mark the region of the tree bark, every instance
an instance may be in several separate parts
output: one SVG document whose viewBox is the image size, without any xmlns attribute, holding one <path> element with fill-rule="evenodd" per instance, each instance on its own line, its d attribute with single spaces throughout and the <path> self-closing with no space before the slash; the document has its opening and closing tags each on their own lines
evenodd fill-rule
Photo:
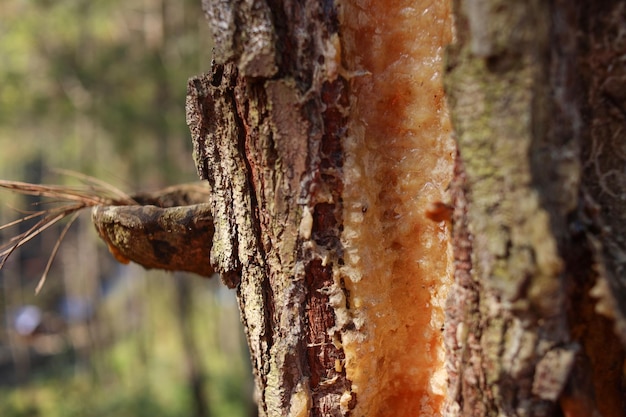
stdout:
<svg viewBox="0 0 626 417">
<path fill-rule="evenodd" d="M 384 375 L 375 375 L 365 390 L 345 368 L 360 357 L 345 348 L 360 330 L 357 300 L 353 294 L 361 284 L 349 281 L 343 268 L 349 261 L 349 225 L 355 190 L 348 190 L 348 166 L 358 153 L 347 144 L 354 109 L 360 106 L 351 94 L 378 76 L 374 70 L 351 67 L 347 37 L 370 36 L 374 45 L 390 31 L 410 30 L 400 25 L 360 34 L 355 26 L 376 20 L 374 3 L 265 1 L 203 2 L 217 45 L 210 73 L 189 80 L 186 117 L 194 140 L 194 155 L 200 176 L 210 182 L 214 236 L 210 262 L 228 287 L 235 288 L 250 348 L 261 416 L 306 416 L 367 415 L 362 403 L 370 401 L 369 414 L 412 415 L 489 416 L 626 416 L 623 364 L 626 339 L 625 229 L 626 225 L 623 135 L 625 113 L 624 5 L 608 0 L 588 5 L 559 1 L 454 0 L 452 9 L 455 37 L 448 53 L 445 84 L 458 151 L 453 165 L 443 144 L 435 157 L 453 176 L 447 201 L 434 201 L 438 210 L 417 207 L 438 225 L 419 224 L 418 236 L 438 232 L 454 250 L 454 276 L 446 306 L 447 390 L 445 406 L 438 412 L 415 390 L 394 399 Z M 383 281 L 380 293 L 394 293 L 380 304 L 401 321 L 398 328 L 412 326 L 416 316 L 402 317 L 396 304 L 411 303 L 401 299 L 408 289 L 392 289 Z M 393 199 L 398 208 L 413 198 L 397 191 L 396 181 L 379 185 L 378 200 Z M 402 229 L 407 218 L 400 209 L 381 212 L 383 229 Z M 381 352 L 398 343 L 407 343 L 400 350 L 422 354 L 421 347 L 392 336 L 379 339 Z M 378 255 L 400 261 L 406 244 L 395 240 Z M 381 392 L 378 404 L 360 394 L 368 389 Z M 392 373 L 399 364 L 376 364 L 381 373 Z M 390 44 L 383 51 L 403 57 L 402 47 Z M 400 129 L 403 119 L 394 115 L 388 123 L 391 129 Z M 392 107 L 407 99 L 399 92 L 388 104 Z M 448 233 L 447 212 L 451 211 L 452 235 Z M 405 146 L 398 160 L 415 150 Z M 435 397 L 436 390 L 429 386 L 426 396 Z M 363 204 L 362 215 L 375 209 Z M 372 354 L 382 363 L 390 357 Z M 435 250 L 447 252 L 445 244 Z"/>
<path fill-rule="evenodd" d="M 187 104 L 188 121 L 193 135 L 196 162 L 201 177 L 209 180 L 213 191 L 212 208 L 215 221 L 215 232 L 211 261 L 227 286 L 236 288 L 255 372 L 260 416 L 287 416 L 322 415 L 339 415 L 350 410 L 353 399 L 344 397 L 350 386 L 340 365 L 343 358 L 339 340 L 333 338 L 336 321 L 329 299 L 341 291 L 333 280 L 332 267 L 342 258 L 339 240 L 341 179 L 339 175 L 342 108 L 346 106 L 346 84 L 343 78 L 317 72 L 337 33 L 337 20 L 332 7 L 326 10 L 315 2 L 275 4 L 253 2 L 204 4 L 213 25 L 223 25 L 216 32 L 215 62 L 210 74 L 190 80 Z"/>
<path fill-rule="evenodd" d="M 625 395 L 622 369 L 624 333 L 624 286 L 619 241 L 624 223 L 623 195 L 625 182 L 614 176 L 612 193 L 602 188 L 602 176 L 613 176 L 615 165 L 623 166 L 624 159 L 614 146 L 622 142 L 624 121 L 618 105 L 603 89 L 610 80 L 624 87 L 624 64 L 614 61 L 622 47 L 612 35 L 625 27 L 623 4 L 608 1 L 589 6 L 560 1 L 527 3 L 455 1 L 457 41 L 449 52 L 447 89 L 460 156 L 454 185 L 456 277 L 448 305 L 447 341 L 449 346 L 451 413 L 465 415 L 560 415 L 586 415 L 625 416 Z M 614 150 L 603 154 L 600 149 Z"/>
</svg>

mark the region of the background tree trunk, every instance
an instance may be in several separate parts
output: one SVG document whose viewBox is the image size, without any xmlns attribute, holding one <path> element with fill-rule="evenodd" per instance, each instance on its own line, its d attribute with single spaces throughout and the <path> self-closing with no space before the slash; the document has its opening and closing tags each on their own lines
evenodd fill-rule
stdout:
<svg viewBox="0 0 626 417">
<path fill-rule="evenodd" d="M 448 95 L 460 154 L 454 186 L 456 279 L 449 301 L 447 327 L 452 408 L 463 415 L 558 415 L 559 405 L 565 415 L 623 416 L 625 412 L 623 348 L 615 332 L 625 341 L 624 325 L 623 240 L 625 188 L 623 178 L 614 168 L 623 166 L 624 97 L 615 100 L 606 89 L 609 81 L 624 87 L 624 63 L 615 60 L 625 52 L 619 33 L 626 27 L 623 3 L 606 1 L 589 6 L 560 1 L 523 3 L 456 1 L 457 43 L 450 49 L 448 67 Z"/>
<path fill-rule="evenodd" d="M 458 149 L 450 195 L 455 273 L 446 309 L 445 339 L 447 350 L 448 392 L 445 414 L 469 416 L 626 416 L 623 365 L 626 339 L 624 258 L 626 215 L 623 138 L 626 68 L 624 58 L 626 7 L 619 1 L 596 2 L 592 7 L 568 2 L 455 0 L 453 6 L 456 38 L 448 53 L 446 88 Z M 355 323 L 345 316 L 352 298 L 338 270 L 344 263 L 344 144 L 353 78 L 366 75 L 344 69 L 346 58 L 341 55 L 345 33 L 339 7 L 331 2 L 254 1 L 204 3 L 217 44 L 211 73 L 189 80 L 187 111 L 199 174 L 210 182 L 215 230 L 211 261 L 228 287 L 236 288 L 254 367 L 261 416 L 348 415 L 360 402 L 345 371 L 343 338 Z M 413 406 L 390 403 L 376 414 L 396 415 L 392 408 Z M 422 407 L 419 415 L 439 415 Z M 375 31 L 361 36 L 380 36 Z"/>
</svg>

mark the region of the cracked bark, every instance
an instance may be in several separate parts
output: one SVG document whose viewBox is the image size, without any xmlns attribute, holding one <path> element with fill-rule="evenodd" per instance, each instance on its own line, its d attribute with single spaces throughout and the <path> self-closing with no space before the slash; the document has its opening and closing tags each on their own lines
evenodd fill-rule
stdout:
<svg viewBox="0 0 626 417">
<path fill-rule="evenodd" d="M 205 3 L 204 7 L 216 28 L 223 22 L 240 22 L 240 26 L 229 25 L 227 30 L 216 32 L 218 45 L 211 73 L 189 80 L 187 105 L 188 120 L 194 140 L 195 158 L 201 176 L 210 182 L 213 193 L 211 204 L 215 221 L 215 236 L 210 260 L 228 287 L 236 287 L 242 318 L 248 338 L 258 391 L 260 415 L 280 416 L 321 415 L 340 415 L 342 407 L 349 410 L 350 402 L 340 401 L 349 384 L 338 364 L 344 359 L 333 337 L 335 318 L 328 302 L 333 281 L 332 266 L 340 261 L 339 231 L 341 181 L 338 174 L 341 108 L 346 93 L 344 79 L 335 76 L 332 80 L 318 72 L 325 47 L 337 30 L 336 17 L 324 11 L 315 3 L 273 5 L 272 17 L 267 3 L 254 1 L 247 3 Z"/>
</svg>

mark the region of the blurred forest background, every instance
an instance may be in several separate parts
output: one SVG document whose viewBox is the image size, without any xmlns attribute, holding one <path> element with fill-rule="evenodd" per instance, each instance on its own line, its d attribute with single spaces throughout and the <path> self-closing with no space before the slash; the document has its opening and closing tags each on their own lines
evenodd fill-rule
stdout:
<svg viewBox="0 0 626 417">
<path fill-rule="evenodd" d="M 64 224 L 60 224 L 16 251 L 0 273 L 0 415 L 4 417 L 140 416 L 246 416 L 254 414 L 248 358 L 233 293 L 220 286 L 219 279 L 208 280 L 182 274 L 172 274 L 116 264 L 103 243 L 98 240 L 87 210 L 73 225 L 62 244 L 43 289 L 36 297 L 34 290 Z M 78 179 L 53 172 L 57 167 L 95 176 L 128 192 L 155 190 L 163 186 L 196 180 L 188 130 L 185 124 L 184 103 L 187 78 L 209 69 L 211 41 L 199 0 L 1 0 L 0 5 L 0 178 L 38 183 L 77 185 Z M 40 200 L 0 191 L 0 225 L 18 218 Z M 5 242 L 25 229 L 23 224 L 0 231 L 0 241 Z"/>
</svg>

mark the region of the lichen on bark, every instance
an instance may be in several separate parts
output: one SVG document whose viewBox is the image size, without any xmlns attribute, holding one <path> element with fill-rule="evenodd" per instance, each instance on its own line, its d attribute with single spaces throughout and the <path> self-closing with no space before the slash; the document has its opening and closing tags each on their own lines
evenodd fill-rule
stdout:
<svg viewBox="0 0 626 417">
<path fill-rule="evenodd" d="M 589 143 L 585 100 L 588 93 L 582 80 L 586 33 L 585 20 L 593 21 L 603 15 L 598 8 L 563 2 L 512 3 L 500 1 L 455 0 L 457 41 L 449 53 L 447 89 L 463 169 L 452 189 L 463 209 L 457 208 L 454 215 L 457 274 L 448 307 L 447 341 L 449 350 L 452 401 L 448 412 L 453 415 L 549 415 L 582 412 L 588 415 L 623 415 L 622 376 L 599 370 L 624 360 L 623 350 L 606 320 L 598 315 L 589 292 L 597 278 L 597 269 L 607 266 L 595 248 L 597 224 L 589 220 L 590 209 L 586 192 L 585 160 L 581 152 Z M 607 350 L 600 355 L 592 339 L 606 339 Z M 620 292 L 613 290 L 607 298 L 612 299 Z"/>
</svg>

